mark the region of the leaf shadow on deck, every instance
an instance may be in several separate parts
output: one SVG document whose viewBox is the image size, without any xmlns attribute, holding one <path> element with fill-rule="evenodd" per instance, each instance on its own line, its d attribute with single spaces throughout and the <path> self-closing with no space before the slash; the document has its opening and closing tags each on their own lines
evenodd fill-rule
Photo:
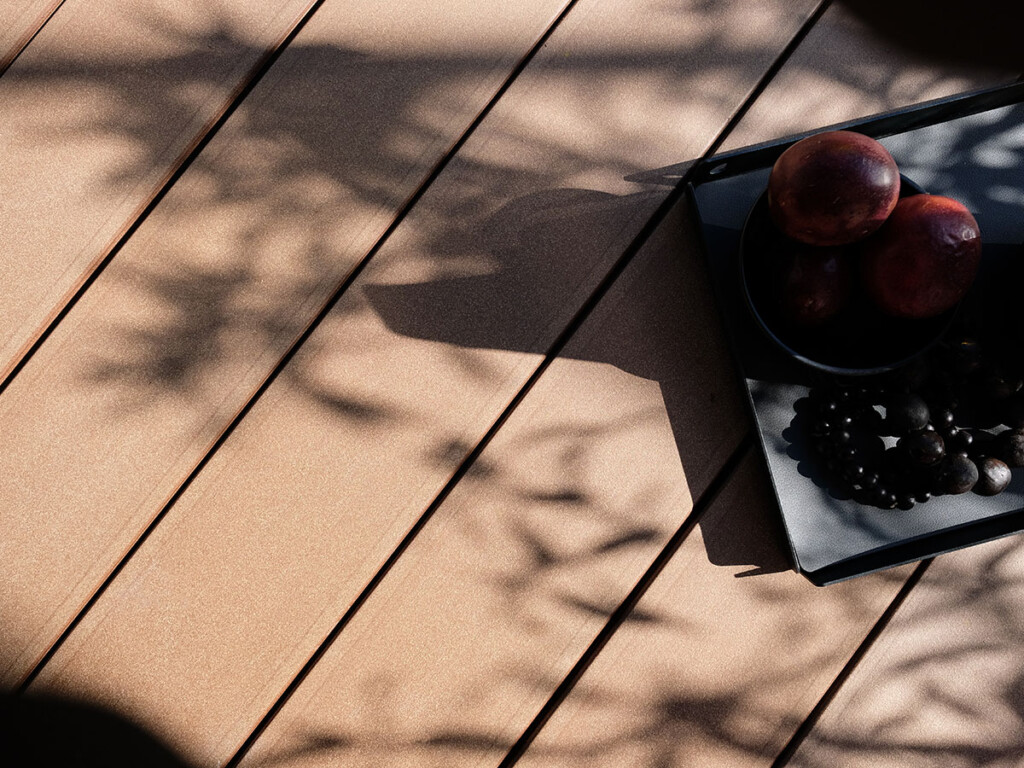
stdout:
<svg viewBox="0 0 1024 768">
<path fill-rule="evenodd" d="M 894 619 L 893 627 L 874 644 L 860 667 L 787 763 L 795 768 L 821 768 L 839 763 L 853 767 L 880 765 L 946 765 L 961 768 L 976 768 L 1017 764 L 1024 749 L 1024 673 L 1020 669 L 1022 625 L 1019 596 L 1024 576 L 1024 545 L 1018 536 L 944 556 L 935 561 Z"/>
<path fill-rule="evenodd" d="M 148 259 L 116 257 L 102 278 L 116 314 L 80 342 L 89 353 L 75 383 L 112 397 L 111 418 L 128 421 L 165 401 L 193 404 L 199 422 L 221 401 L 225 385 L 260 357 L 280 355 L 362 252 L 415 185 L 405 181 L 427 170 L 415 162 L 452 138 L 442 131 L 446 105 L 461 103 L 476 71 L 494 65 L 487 53 L 380 57 L 328 45 L 293 45 L 293 69 L 317 73 L 276 98 L 242 104 L 245 119 L 233 140 L 247 151 L 241 159 L 212 143 L 177 184 L 182 203 L 169 199 L 156 210 L 169 224 L 160 239 L 138 240 Z M 621 247 L 628 228 L 642 224 L 659 192 L 621 189 L 620 181 L 636 172 L 628 113 L 620 127 L 598 136 L 549 137 L 506 114 L 498 138 L 455 159 L 459 188 L 421 201 L 393 250 L 405 256 L 371 261 L 363 286 L 348 291 L 325 324 L 361 331 L 312 335 L 280 377 L 322 411 L 327 424 L 381 431 L 408 424 L 437 433 L 420 452 L 423 463 L 451 471 L 472 449 L 473 437 L 453 430 L 426 404 L 318 371 L 319 356 L 387 356 L 392 335 L 437 346 L 465 387 L 496 389 L 509 376 L 503 355 L 544 355 L 553 329 L 564 326 L 592 280 L 593 253 Z M 467 482 L 490 482 L 495 494 L 538 511 L 532 520 L 509 515 L 508 541 L 525 554 L 514 572 L 493 575 L 512 619 L 543 633 L 552 620 L 544 602 L 550 599 L 574 620 L 606 617 L 615 604 L 555 583 L 537 598 L 537 577 L 597 563 L 646 546 L 665 533 L 642 521 L 645 507 L 665 500 L 657 483 L 621 500 L 610 493 L 612 507 L 594 493 L 595 461 L 584 478 L 572 472 L 592 459 L 594 445 L 645 425 L 668 426 L 684 468 L 728 439 L 700 421 L 737 393 L 707 389 L 695 394 L 691 378 L 704 366 L 719 366 L 721 341 L 694 253 L 676 262 L 670 249 L 638 281 L 621 314 L 601 335 L 569 345 L 563 358 L 650 382 L 659 399 L 627 404 L 624 417 L 565 422 L 522 438 L 545 456 L 559 457 L 557 482 L 543 486 L 523 478 L 524 469 L 483 454 L 467 474 Z M 582 119 L 598 104 L 611 111 L 630 100 L 619 74 L 647 81 L 652 102 L 677 103 L 692 71 L 716 67 L 725 81 L 757 66 L 766 53 L 748 40 L 742 48 L 724 27 L 718 40 L 636 55 L 614 49 L 574 52 L 571 61 L 539 60 L 548 83 L 538 105 Z M 234 56 L 244 46 L 227 25 L 179 57 L 127 66 L 165 66 L 181 73 L 182 87 L 142 104 L 120 103 L 76 127 L 39 135 L 40 141 L 64 141 L 67 132 L 122 138 L 140 149 L 136 162 L 113 171 L 105 184 L 125 189 L 160 150 L 149 139 L 168 113 L 188 109 L 191 99 L 211 84 L 191 81 L 208 56 Z M 753 749 L 722 715 L 736 712 L 742 689 L 717 695 L 664 690 L 649 704 L 652 722 L 618 738 L 662 744 L 648 766 L 668 765 L 673 742 L 687 732 L 743 752 Z M 433 759 L 444 754 L 504 754 L 514 739 L 438 726 L 437 732 L 408 741 Z M 53 64 L 23 76 L 27 88 L 114 82 L 126 65 Z M 611 530 L 580 550 L 560 550 L 543 539 L 555 514 L 603 516 Z M 715 564 L 781 570 L 777 557 L 735 547 L 732 537 L 703 532 L 708 556 Z M 299 750 L 306 756 L 358 750 L 362 737 L 340 729 L 314 730 Z M 547 691 L 557 679 L 494 660 L 497 677 Z M 679 325 L 674 306 L 696 301 L 709 325 L 705 335 Z M 626 625 L 686 632 L 668 616 L 636 611 Z M 406 748 L 399 737 L 375 741 L 373 749 L 392 755 Z M 599 737 L 578 753 L 597 755 L 609 745 Z M 654 115 L 667 123 L 686 113 L 686 106 Z M 711 466 L 684 478 L 689 484 L 706 483 Z M 722 3 L 696 5 L 697 12 L 721 12 Z M 486 520 L 465 533 L 487 536 Z M 588 701 L 612 701 L 584 688 Z"/>
</svg>

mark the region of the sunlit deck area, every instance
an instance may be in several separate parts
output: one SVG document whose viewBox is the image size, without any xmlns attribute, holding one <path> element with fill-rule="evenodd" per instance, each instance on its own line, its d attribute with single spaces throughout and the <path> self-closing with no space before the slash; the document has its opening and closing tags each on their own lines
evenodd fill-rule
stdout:
<svg viewBox="0 0 1024 768">
<path fill-rule="evenodd" d="M 704 246 L 686 185 L 699 162 L 736 149 L 1013 81 L 1022 74 L 1004 61 L 937 57 L 895 39 L 839 0 L 2 0 L 0 18 L 0 673 L 7 756 L 36 755 L 35 765 L 75 765 L 69 756 L 105 755 L 104 765 L 580 768 L 1024 766 L 1024 543 L 1016 535 L 819 588 L 794 569 L 751 414 L 707 274 Z M 1016 144 L 1006 164 L 1024 198 L 1024 161 Z"/>
</svg>

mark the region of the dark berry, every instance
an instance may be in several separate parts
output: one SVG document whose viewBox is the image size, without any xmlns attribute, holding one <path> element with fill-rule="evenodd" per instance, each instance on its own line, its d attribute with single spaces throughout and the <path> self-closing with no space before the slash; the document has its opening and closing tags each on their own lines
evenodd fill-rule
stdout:
<svg viewBox="0 0 1024 768">
<path fill-rule="evenodd" d="M 932 414 L 931 420 L 936 429 L 941 430 L 949 429 L 954 426 L 955 420 L 954 414 L 949 410 L 940 410 Z"/>
<path fill-rule="evenodd" d="M 924 429 L 930 419 L 930 414 L 926 403 L 920 396 L 912 394 L 898 394 L 891 397 L 887 405 L 886 427 L 892 435 L 901 435 Z"/>
<path fill-rule="evenodd" d="M 900 509 L 905 511 L 912 509 L 915 503 L 914 495 L 910 493 L 902 493 L 897 496 L 897 501 L 896 506 Z"/>
<path fill-rule="evenodd" d="M 828 435 L 832 431 L 833 427 L 832 422 L 826 419 L 819 419 L 812 428 L 812 435 L 816 437 L 823 437 Z"/>
<path fill-rule="evenodd" d="M 941 477 L 941 483 L 943 491 L 950 494 L 962 494 L 971 490 L 979 479 L 978 466 L 963 453 L 957 453 L 952 456 L 944 467 Z"/>
<path fill-rule="evenodd" d="M 843 476 L 846 481 L 852 484 L 860 483 L 865 475 L 865 468 L 859 464 L 849 464 L 844 469 Z"/>
<path fill-rule="evenodd" d="M 906 452 L 911 462 L 919 466 L 933 466 L 942 460 L 945 456 L 945 445 L 942 436 L 936 432 L 920 431 L 909 435 L 901 439 L 899 444 Z"/>
<path fill-rule="evenodd" d="M 977 465 L 979 478 L 973 489 L 975 493 L 984 496 L 992 496 L 1000 493 L 1009 485 L 1011 478 L 1011 472 L 1009 467 L 1003 462 L 997 459 L 988 457 L 980 460 Z"/>
</svg>

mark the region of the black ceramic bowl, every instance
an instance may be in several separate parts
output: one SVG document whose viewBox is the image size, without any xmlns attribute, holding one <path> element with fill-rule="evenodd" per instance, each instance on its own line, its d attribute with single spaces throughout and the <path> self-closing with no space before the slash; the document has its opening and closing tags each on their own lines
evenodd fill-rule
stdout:
<svg viewBox="0 0 1024 768">
<path fill-rule="evenodd" d="M 900 367 L 923 353 L 941 339 L 952 323 L 958 306 L 936 317 L 922 320 L 893 319 L 874 308 L 858 288 L 853 303 L 836 317 L 819 326 L 808 328 L 795 326 L 783 316 L 778 306 L 777 289 L 779 282 L 778 265 L 787 249 L 795 247 L 793 242 L 779 231 L 770 220 L 766 190 L 758 199 L 749 213 L 742 232 L 740 248 L 740 277 L 744 297 L 755 322 L 769 339 L 790 357 L 808 366 L 838 375 L 861 376 L 880 373 Z M 902 175 L 900 197 L 923 193 L 921 189 Z"/>
</svg>

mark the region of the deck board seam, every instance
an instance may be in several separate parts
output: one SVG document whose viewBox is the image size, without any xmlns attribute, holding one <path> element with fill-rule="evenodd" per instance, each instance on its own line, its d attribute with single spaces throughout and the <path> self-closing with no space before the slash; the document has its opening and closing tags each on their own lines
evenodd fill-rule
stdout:
<svg viewBox="0 0 1024 768">
<path fill-rule="evenodd" d="M 233 89 L 221 109 L 209 118 L 197 134 L 168 166 L 168 171 L 156 186 L 154 193 L 128 216 L 119 233 L 114 235 L 109 244 L 64 294 L 33 334 L 0 371 L 0 397 L 95 282 L 164 198 L 269 71 L 285 50 L 327 0 L 311 0 L 292 25 L 274 42 L 269 46 Z"/>
<path fill-rule="evenodd" d="M 561 704 L 572 692 L 576 685 L 619 628 L 628 620 L 630 614 L 676 553 L 682 546 L 710 507 L 733 478 L 736 472 L 753 447 L 753 436 L 748 430 L 695 502 L 690 512 L 644 572 L 630 591 L 611 614 L 601 629 L 552 693 L 527 727 L 506 754 L 497 768 L 512 768 L 526 752 L 544 726 Z"/>
<path fill-rule="evenodd" d="M 928 558 L 920 562 L 901 587 L 886 609 L 874 624 L 807 716 L 798 727 L 771 764 L 770 768 L 786 768 L 802 744 L 806 739 L 845 683 L 851 676 L 894 617 L 924 575 L 934 558 Z"/>
<path fill-rule="evenodd" d="M 63 5 L 66 0 L 60 0 L 38 16 L 34 24 L 18 39 L 5 57 L 0 60 L 0 77 L 2 77 L 49 22 L 52 18 Z"/>
</svg>

